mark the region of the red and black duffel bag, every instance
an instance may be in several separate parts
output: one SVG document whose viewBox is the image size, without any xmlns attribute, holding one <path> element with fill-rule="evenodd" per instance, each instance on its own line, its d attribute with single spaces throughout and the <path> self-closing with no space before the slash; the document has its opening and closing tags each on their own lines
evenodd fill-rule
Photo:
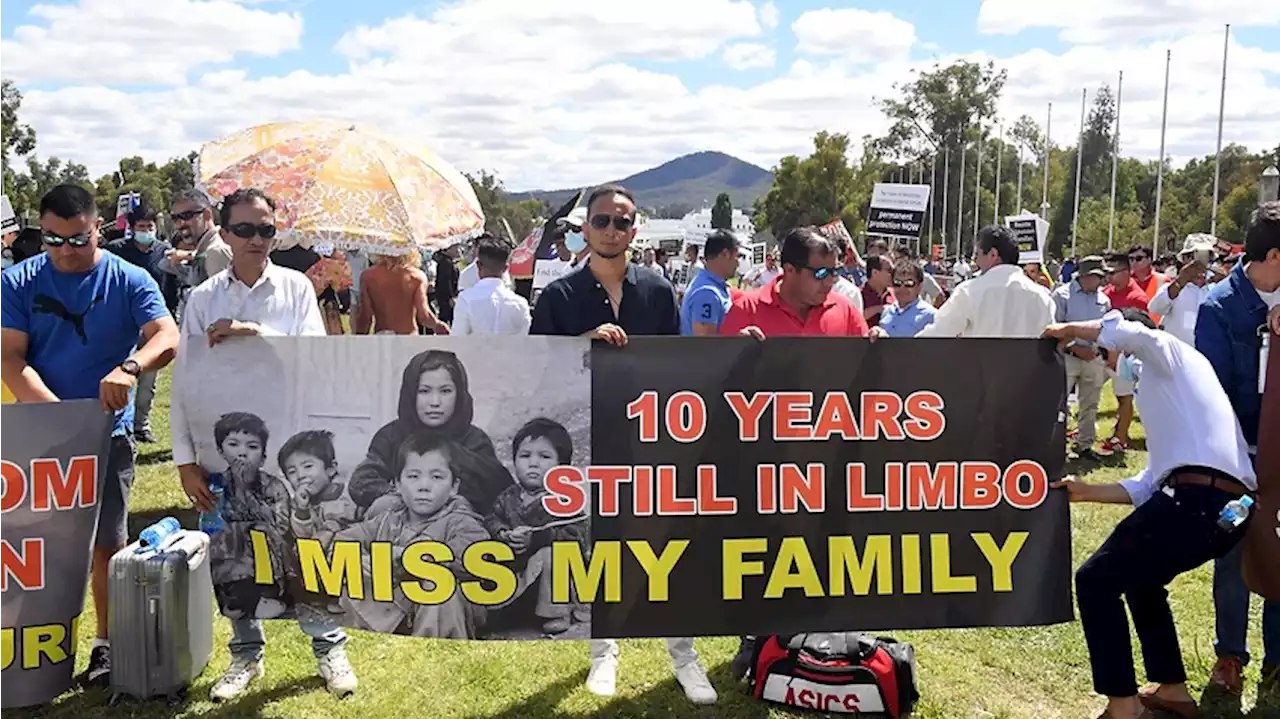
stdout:
<svg viewBox="0 0 1280 719">
<path fill-rule="evenodd" d="M 855 632 L 764 636 L 758 637 L 748 678 L 753 695 L 760 699 L 786 705 L 833 713 L 847 713 L 896 719 L 908 715 L 919 697 L 913 647 L 909 644 Z"/>
</svg>

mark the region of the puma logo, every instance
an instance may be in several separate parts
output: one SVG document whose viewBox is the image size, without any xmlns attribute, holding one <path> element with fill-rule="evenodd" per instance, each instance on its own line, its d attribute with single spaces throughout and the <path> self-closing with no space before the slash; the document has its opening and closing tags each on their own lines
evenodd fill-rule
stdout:
<svg viewBox="0 0 1280 719">
<path fill-rule="evenodd" d="M 106 295 L 101 294 L 94 298 L 81 313 L 73 313 L 60 301 L 55 298 L 39 293 L 34 299 L 33 312 L 43 314 L 51 314 L 72 324 L 82 343 L 87 345 L 88 341 L 84 326 L 84 318 L 94 305 L 104 300 Z"/>
</svg>

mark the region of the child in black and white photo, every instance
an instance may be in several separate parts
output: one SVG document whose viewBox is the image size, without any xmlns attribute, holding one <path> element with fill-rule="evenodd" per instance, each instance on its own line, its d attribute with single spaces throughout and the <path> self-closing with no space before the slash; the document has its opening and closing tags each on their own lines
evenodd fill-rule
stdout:
<svg viewBox="0 0 1280 719">
<path fill-rule="evenodd" d="M 295 565 L 287 540 L 291 504 L 289 488 L 284 481 L 263 469 L 269 433 L 263 419 L 245 411 L 223 414 L 214 426 L 215 442 L 219 453 L 227 464 L 222 515 L 226 528 L 211 537 L 211 570 L 223 613 L 233 617 L 275 618 L 284 614 L 291 602 L 286 587 Z M 260 585 L 255 582 L 255 557 L 251 531 L 263 532 L 276 584 Z"/>
<path fill-rule="evenodd" d="M 305 430 L 289 438 L 282 446 L 277 456 L 279 465 L 293 491 L 292 512 L 290 516 L 290 525 L 295 537 L 316 539 L 327 551 L 337 533 L 358 522 L 358 509 L 347 493 L 345 483 L 341 479 L 336 458 L 333 433 L 326 430 Z M 343 612 L 336 599 L 314 596 L 301 596 L 333 613 Z"/>
<path fill-rule="evenodd" d="M 589 608 L 580 603 L 558 604 L 552 602 L 551 546 L 553 542 L 576 541 L 586 546 L 588 529 L 585 518 L 567 520 L 552 517 L 541 504 L 547 493 L 544 484 L 545 475 L 554 467 L 571 464 L 573 452 L 572 439 L 564 427 L 551 419 L 537 418 L 525 424 L 516 434 L 512 442 L 512 453 L 516 482 L 499 495 L 485 525 L 493 537 L 511 546 L 516 555 L 517 589 L 512 602 L 536 585 L 537 599 L 534 614 L 542 623 L 542 631 L 548 634 L 559 634 L 568 630 L 574 621 L 589 622 Z"/>
<path fill-rule="evenodd" d="M 454 456 L 458 449 L 451 441 L 437 434 L 420 433 L 409 436 L 399 447 L 395 461 L 393 490 L 400 500 L 397 506 L 339 532 L 334 539 L 359 541 L 363 545 L 362 560 L 366 586 L 363 600 L 345 595 L 341 599 L 342 606 L 356 618 L 356 626 L 374 631 L 438 638 L 473 638 L 480 618 L 479 607 L 472 607 L 458 591 L 442 604 L 430 605 L 413 603 L 401 588 L 401 582 L 414 579 L 403 571 L 402 559 L 405 549 L 417 542 L 432 540 L 445 543 L 452 551 L 455 560 L 443 564 L 461 579 L 466 577 L 461 560 L 469 545 L 490 539 L 479 517 L 459 493 L 460 480 Z M 393 602 L 373 601 L 371 564 L 367 547 L 376 541 L 392 544 Z M 423 589 L 434 589 L 434 583 L 423 581 Z"/>
</svg>

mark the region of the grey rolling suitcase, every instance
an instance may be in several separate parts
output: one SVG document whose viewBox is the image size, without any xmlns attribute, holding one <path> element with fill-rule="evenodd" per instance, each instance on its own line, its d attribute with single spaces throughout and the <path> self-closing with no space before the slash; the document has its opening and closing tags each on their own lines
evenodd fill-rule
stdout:
<svg viewBox="0 0 1280 719">
<path fill-rule="evenodd" d="M 162 696 L 176 702 L 182 699 L 188 686 L 206 667 L 211 656 L 214 595 L 211 582 L 208 535 L 197 531 L 180 530 L 165 539 L 158 549 L 138 552 L 139 544 L 134 542 L 113 556 L 109 564 L 109 633 L 111 640 L 111 686 L 113 703 L 124 696 L 145 699 Z"/>
</svg>

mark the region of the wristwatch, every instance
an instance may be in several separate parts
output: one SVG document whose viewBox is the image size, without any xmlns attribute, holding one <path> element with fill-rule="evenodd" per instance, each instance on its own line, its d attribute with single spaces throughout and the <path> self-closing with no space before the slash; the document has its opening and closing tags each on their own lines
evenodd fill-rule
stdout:
<svg viewBox="0 0 1280 719">
<path fill-rule="evenodd" d="M 136 361 L 132 359 L 127 359 L 118 366 L 121 370 L 130 375 L 137 377 L 141 374 L 143 370 L 140 364 Z"/>
</svg>

